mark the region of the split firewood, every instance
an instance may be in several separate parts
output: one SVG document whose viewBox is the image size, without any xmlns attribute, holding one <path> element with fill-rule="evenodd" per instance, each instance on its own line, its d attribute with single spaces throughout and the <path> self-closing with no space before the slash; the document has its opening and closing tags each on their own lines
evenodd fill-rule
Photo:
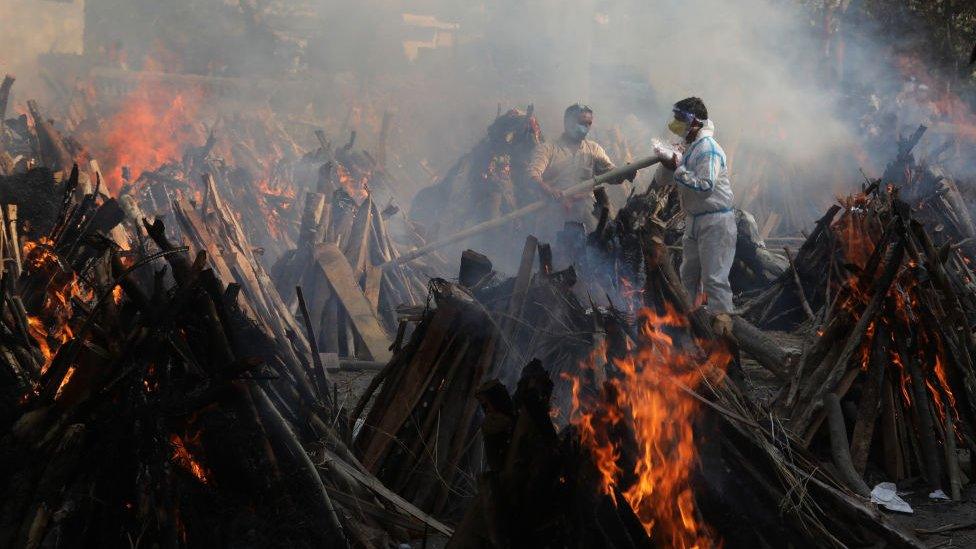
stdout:
<svg viewBox="0 0 976 549">
<path fill-rule="evenodd" d="M 355 282 L 357 276 L 343 254 L 332 244 L 321 244 L 316 247 L 316 259 L 323 274 L 330 284 L 353 326 L 357 336 L 361 339 L 370 356 L 375 360 L 383 361 L 390 357 L 389 349 L 390 341 L 375 316 L 371 305 Z"/>
<path fill-rule="evenodd" d="M 73 163 L 73 158 L 64 145 L 62 136 L 52 125 L 50 121 L 44 117 L 35 101 L 29 100 L 27 104 L 40 141 L 41 152 L 47 163 L 55 170 L 69 170 Z"/>
</svg>

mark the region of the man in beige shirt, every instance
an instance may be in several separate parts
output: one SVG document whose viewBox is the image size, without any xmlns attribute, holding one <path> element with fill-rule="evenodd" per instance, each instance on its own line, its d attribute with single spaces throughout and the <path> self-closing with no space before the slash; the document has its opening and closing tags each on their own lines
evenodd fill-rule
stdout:
<svg viewBox="0 0 976 549">
<path fill-rule="evenodd" d="M 564 114 L 564 133 L 554 142 L 540 143 L 535 149 L 527 167 L 529 178 L 535 182 L 541 192 L 560 202 L 562 207 L 551 207 L 536 221 L 536 231 L 541 238 L 549 238 L 562 228 L 565 221 L 580 221 L 590 230 L 594 229 L 595 221 L 592 210 L 593 198 L 589 193 L 571 197 L 562 196 L 562 191 L 583 181 L 612 170 L 614 165 L 603 148 L 598 144 L 585 138 L 593 122 L 593 111 L 587 106 L 576 103 L 568 107 Z M 623 178 L 613 183 L 623 182 Z"/>
</svg>

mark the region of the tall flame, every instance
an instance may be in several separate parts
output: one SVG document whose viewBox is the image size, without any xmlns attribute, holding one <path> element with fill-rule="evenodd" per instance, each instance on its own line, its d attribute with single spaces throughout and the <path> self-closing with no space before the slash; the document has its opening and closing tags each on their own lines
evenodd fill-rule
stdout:
<svg viewBox="0 0 976 549">
<path fill-rule="evenodd" d="M 913 405 L 912 381 L 905 361 L 909 360 L 918 367 L 923 375 L 924 390 L 928 391 L 937 414 L 943 421 L 949 412 L 958 417 L 956 399 L 946 370 L 947 354 L 939 330 L 919 320 L 926 300 L 918 298 L 923 290 L 915 270 L 919 265 L 909 257 L 899 269 L 888 295 L 893 306 L 893 315 L 879 320 L 887 324 L 891 323 L 899 326 L 887 331 L 889 340 L 882 343 L 889 347 L 888 373 L 897 379 L 902 401 L 907 408 Z M 837 238 L 843 261 L 863 270 L 883 237 L 877 223 L 873 223 L 867 214 L 869 197 L 860 193 L 839 200 L 844 207 L 844 213 L 831 227 Z M 836 290 L 846 290 L 848 297 L 840 305 L 856 317 L 862 314 L 860 309 L 870 300 L 872 280 L 866 276 L 859 277 L 850 273 L 844 287 Z M 871 321 L 858 351 L 862 370 L 868 369 L 876 332 L 876 321 Z M 894 333 L 915 334 L 914 348 L 901 351 L 894 349 Z"/>
<path fill-rule="evenodd" d="M 584 402 L 580 395 L 580 383 L 574 379 L 574 408 L 571 419 L 579 431 L 581 442 L 589 450 L 600 475 L 604 493 L 616 500 L 616 493 L 621 492 L 649 535 L 663 546 L 682 548 L 712 547 L 719 544 L 710 528 L 698 520 L 690 477 L 698 463 L 693 424 L 699 412 L 699 402 L 684 392 L 699 386 L 706 379 L 719 382 L 731 357 L 727 350 L 709 342 L 698 342 L 698 347 L 679 345 L 671 334 L 686 330 L 688 323 L 686 318 L 669 307 L 662 315 L 645 308 L 641 313 L 643 342 L 624 359 L 614 361 L 620 375 L 605 384 L 601 402 Z M 622 457 L 629 449 L 614 436 L 625 421 L 637 440 L 633 471 L 624 470 Z"/>
<path fill-rule="evenodd" d="M 143 172 L 155 169 L 167 162 L 181 159 L 185 144 L 201 142 L 205 136 L 196 123 L 204 95 L 201 89 L 192 87 L 179 90 L 172 89 L 150 75 L 142 77 L 134 90 L 125 97 L 117 111 L 106 119 L 96 134 L 84 136 L 95 157 L 101 162 L 108 189 L 115 194 L 123 185 L 123 166 L 129 170 L 129 181 L 136 181 Z"/>
</svg>

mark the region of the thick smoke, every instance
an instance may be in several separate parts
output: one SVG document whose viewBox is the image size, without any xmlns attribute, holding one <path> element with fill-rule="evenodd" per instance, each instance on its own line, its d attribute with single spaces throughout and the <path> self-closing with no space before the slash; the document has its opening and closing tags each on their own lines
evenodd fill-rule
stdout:
<svg viewBox="0 0 976 549">
<path fill-rule="evenodd" d="M 79 6 L 86 11 L 83 59 L 73 66 L 112 62 L 126 69 L 143 69 L 146 58 L 155 57 L 154 70 L 167 70 L 278 83 L 261 99 L 289 120 L 300 144 L 314 146 L 311 128 L 321 125 L 339 142 L 349 130 L 359 130 L 359 145 L 374 146 L 383 112 L 393 113 L 394 127 L 389 145 L 391 161 L 403 175 L 402 202 L 446 169 L 480 137 L 498 109 L 533 104 L 549 139 L 560 133 L 562 108 L 578 100 L 589 104 L 598 112 L 593 137 L 607 145 L 613 129 L 622 132 L 634 157 L 650 153 L 650 138 L 662 136 L 672 102 L 691 94 L 704 98 L 731 160 L 734 186 L 742 206 L 783 210 L 777 202 L 794 201 L 795 230 L 809 222 L 836 193 L 852 189 L 859 181 L 858 166 L 875 171 L 887 160 L 868 154 L 858 135 L 858 119 L 838 111 L 840 84 L 833 68 L 822 22 L 801 1 L 769 0 L 536 0 L 528 1 L 426 0 L 421 2 L 320 0 L 286 2 L 197 0 L 158 3 L 147 0 L 88 0 L 84 3 L 32 2 L 63 7 L 60 27 L 18 38 L 3 36 L 7 67 L 20 67 L 44 51 L 80 52 Z M 875 52 L 883 50 L 872 40 L 850 44 L 845 78 L 858 74 L 857 63 L 876 69 L 869 78 L 896 82 L 902 74 L 878 74 Z M 0 14 L 29 14 L 36 26 L 38 10 L 24 9 L 24 0 L 0 0 Z M 225 111 L 253 108 L 215 96 L 206 100 Z M 18 83 L 18 99 L 35 93 Z"/>
<path fill-rule="evenodd" d="M 83 7 L 84 3 L 80 0 L 70 3 L 62 2 L 23 0 L 0 0 L 0 73 L 14 75 L 19 79 L 14 94 L 27 90 L 37 99 L 46 98 L 38 63 L 39 57 L 49 53 L 78 54 L 82 52 Z"/>
</svg>

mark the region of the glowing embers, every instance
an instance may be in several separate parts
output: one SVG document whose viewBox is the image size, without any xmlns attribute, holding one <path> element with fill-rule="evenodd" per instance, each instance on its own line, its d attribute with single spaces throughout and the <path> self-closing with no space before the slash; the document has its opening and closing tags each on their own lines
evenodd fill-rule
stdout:
<svg viewBox="0 0 976 549">
<path fill-rule="evenodd" d="M 931 491 L 946 486 L 940 474 L 942 456 L 937 447 L 959 439 L 967 442 L 968 416 L 958 409 L 956 395 L 965 391 L 959 372 L 968 369 L 959 359 L 966 342 L 957 339 L 955 327 L 965 324 L 963 313 L 954 311 L 957 305 L 951 280 L 953 263 L 939 257 L 921 223 L 897 214 L 897 190 L 888 187 L 889 194 L 866 198 L 860 194 L 840 201 L 846 210 L 831 227 L 836 243 L 836 265 L 842 265 L 846 275 L 836 277 L 828 291 L 836 296 L 836 306 L 828 315 L 846 314 L 851 323 L 867 327 L 849 364 L 838 363 L 836 368 L 847 368 L 844 381 L 834 381 L 836 393 L 860 404 L 859 424 L 870 444 L 872 429 L 865 426 L 872 416 L 869 411 L 879 403 L 875 386 L 891 395 L 882 411 L 889 428 L 878 431 L 885 445 L 884 465 L 890 478 L 900 480 L 918 472 L 929 482 Z M 878 447 L 867 444 L 857 447 L 861 468 Z M 858 384 L 854 366 L 868 375 Z M 957 457 L 947 450 L 944 463 L 951 464 Z M 818 429 L 815 425 L 806 435 L 809 441 Z M 908 451 L 912 443 L 917 452 Z"/>
<path fill-rule="evenodd" d="M 648 535 L 663 546 L 685 548 L 714 546 L 718 544 L 708 526 L 700 522 L 690 481 L 698 460 L 693 426 L 700 410 L 700 403 L 686 392 L 703 384 L 720 382 L 732 355 L 720 344 L 704 341 L 691 342 L 687 335 L 688 320 L 669 308 L 661 315 L 647 309 L 641 311 L 641 343 L 622 360 L 613 360 L 618 373 L 605 383 L 600 397 L 585 396 L 579 380 L 573 379 L 574 399 L 571 420 L 578 430 L 582 446 L 589 449 L 600 478 L 601 489 L 619 505 L 618 494 L 622 496 L 643 525 Z M 593 368 L 591 362 L 584 368 Z"/>
<path fill-rule="evenodd" d="M 59 399 L 63 392 L 65 388 L 73 377 L 76 370 L 76 366 L 70 366 L 66 372 L 59 385 L 56 391 L 55 400 Z"/>
<path fill-rule="evenodd" d="M 359 205 L 369 195 L 368 186 L 369 174 L 363 174 L 358 177 L 354 176 L 350 171 L 340 164 L 336 164 L 336 181 L 347 194 Z"/>
<path fill-rule="evenodd" d="M 257 201 L 270 235 L 274 238 L 283 238 L 286 233 L 286 220 L 282 219 L 282 213 L 288 211 L 291 207 L 296 195 L 295 187 L 291 182 L 279 181 L 273 181 L 270 185 L 268 179 L 262 179 L 257 182 L 258 195 Z"/>
<path fill-rule="evenodd" d="M 23 264 L 29 272 L 46 277 L 47 282 L 38 316 L 28 315 L 28 332 L 36 342 L 44 360 L 42 367 L 43 374 L 51 364 L 58 348 L 75 336 L 69 322 L 73 315 L 72 300 L 76 299 L 82 302 L 90 302 L 94 296 L 93 292 L 82 285 L 75 273 L 64 268 L 53 248 L 53 242 L 44 236 L 37 241 L 27 241 L 22 248 Z"/>
<path fill-rule="evenodd" d="M 191 447 L 195 449 L 199 447 L 201 432 L 197 432 L 194 436 L 183 438 L 176 434 L 171 434 L 170 439 L 170 444 L 173 451 L 171 459 L 201 482 L 205 484 L 210 484 L 209 473 L 189 449 Z"/>
</svg>

